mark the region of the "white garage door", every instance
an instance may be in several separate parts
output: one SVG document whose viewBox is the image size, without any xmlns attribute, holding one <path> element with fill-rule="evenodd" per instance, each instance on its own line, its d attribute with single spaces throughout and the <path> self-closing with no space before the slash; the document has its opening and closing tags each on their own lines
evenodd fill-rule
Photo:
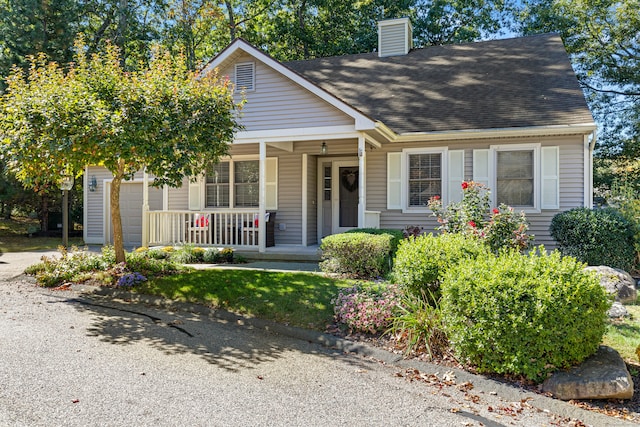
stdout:
<svg viewBox="0 0 640 427">
<path fill-rule="evenodd" d="M 142 246 L 142 217 L 143 187 L 143 183 L 122 183 L 120 191 L 120 205 L 122 222 L 124 247 L 129 248 Z M 149 210 L 158 210 L 162 209 L 162 190 L 150 186 L 149 191 Z M 110 242 L 113 243 L 113 232 L 111 229 L 110 238 Z"/>
</svg>

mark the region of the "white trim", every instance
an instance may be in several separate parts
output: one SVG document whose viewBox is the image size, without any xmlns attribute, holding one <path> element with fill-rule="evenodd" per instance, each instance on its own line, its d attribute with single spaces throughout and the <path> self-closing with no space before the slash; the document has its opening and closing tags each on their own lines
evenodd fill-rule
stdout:
<svg viewBox="0 0 640 427">
<path fill-rule="evenodd" d="M 266 222 L 265 224 L 266 212 L 265 204 L 266 196 L 266 145 L 264 141 L 259 143 L 259 205 L 258 240 L 259 252 L 262 253 L 266 251 Z"/>
<path fill-rule="evenodd" d="M 490 177 L 489 187 L 491 191 L 491 207 L 497 207 L 497 170 L 498 166 L 497 155 L 497 151 L 533 151 L 534 156 L 533 175 L 533 181 L 534 185 L 533 194 L 534 199 L 533 206 L 511 206 L 517 210 L 521 210 L 527 213 L 540 213 L 542 184 L 541 181 L 541 156 L 540 152 L 541 148 L 541 143 L 529 143 L 525 144 L 514 144 L 490 145 L 490 164 L 493 166 L 489 169 Z"/>
<path fill-rule="evenodd" d="M 448 147 L 431 147 L 427 148 L 406 148 L 402 150 L 401 168 L 402 172 L 402 213 L 431 213 L 432 211 L 426 207 L 409 207 L 409 187 L 408 183 L 409 177 L 409 173 L 408 156 L 414 154 L 441 154 L 441 199 L 444 206 L 448 205 L 448 184 L 447 180 L 448 174 Z"/>
<path fill-rule="evenodd" d="M 89 198 L 88 193 L 88 182 L 89 166 L 85 166 L 84 170 L 83 183 L 83 240 L 86 244 L 89 240 L 87 236 L 88 230 L 88 208 L 89 204 L 88 199 Z"/>
<path fill-rule="evenodd" d="M 302 205 L 302 246 L 307 246 L 307 245 L 308 215 L 308 154 L 303 152 L 302 157 L 302 177 L 301 181 Z"/>
<path fill-rule="evenodd" d="M 248 131 L 240 131 L 235 134 L 233 144 L 254 144 L 263 141 L 267 143 L 274 143 L 294 141 L 305 141 L 321 139 L 327 140 L 332 139 L 340 139 L 357 138 L 360 134 L 353 125 L 341 125 L 339 126 L 332 126 L 310 127 L 264 130 Z"/>
<path fill-rule="evenodd" d="M 363 229 L 365 221 L 366 201 L 366 149 L 365 138 L 361 135 L 358 139 L 358 177 L 359 181 L 358 186 L 359 191 L 358 194 L 358 227 Z"/>
<path fill-rule="evenodd" d="M 575 135 L 576 134 L 591 134 L 596 128 L 595 123 L 587 123 L 567 125 L 536 126 L 530 127 L 506 128 L 478 129 L 425 132 L 413 132 L 397 134 L 382 122 L 376 122 L 376 131 L 391 142 L 395 143 L 410 142 L 423 142 L 440 141 L 481 139 L 515 137 L 540 136 Z"/>
<path fill-rule="evenodd" d="M 168 185 L 164 185 L 162 189 L 163 191 L 163 205 L 162 209 L 165 211 L 168 211 L 169 209 L 169 187 Z"/>
<path fill-rule="evenodd" d="M 321 99 L 335 107 L 344 113 L 354 118 L 356 130 L 363 130 L 372 129 L 376 126 L 374 121 L 346 103 L 340 100 L 333 95 L 317 86 L 274 59 L 270 57 L 258 49 L 241 39 L 236 39 L 207 65 L 202 70 L 199 74 L 206 74 L 221 66 L 228 59 L 233 58 L 238 51 L 242 51 L 253 57 L 309 91 Z"/>
<path fill-rule="evenodd" d="M 340 158 L 340 160 L 334 160 L 331 162 L 332 172 L 332 198 L 331 202 L 332 216 L 332 234 L 341 233 L 359 226 L 360 221 L 356 227 L 340 227 L 339 218 L 340 220 L 340 204 L 339 183 L 340 185 L 339 170 L 340 167 L 359 167 L 359 162 L 358 158 Z M 359 186 L 358 191 L 359 198 L 362 190 Z M 362 173 L 359 169 L 358 173 L 359 177 Z"/>
<path fill-rule="evenodd" d="M 593 206 L 593 151 L 596 141 L 596 132 L 594 131 L 591 135 L 592 139 L 589 142 L 589 135 L 584 135 L 584 158 L 583 162 L 584 168 L 584 194 L 583 198 L 584 206 L 591 209 Z"/>
</svg>

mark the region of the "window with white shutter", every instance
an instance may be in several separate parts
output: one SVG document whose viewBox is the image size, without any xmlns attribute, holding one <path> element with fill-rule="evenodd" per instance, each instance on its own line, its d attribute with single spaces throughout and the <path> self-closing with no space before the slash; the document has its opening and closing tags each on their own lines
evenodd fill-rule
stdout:
<svg viewBox="0 0 640 427">
<path fill-rule="evenodd" d="M 450 150 L 448 153 L 448 203 L 459 202 L 462 200 L 462 184 L 464 181 L 464 157 L 465 153 L 464 150 Z"/>
</svg>

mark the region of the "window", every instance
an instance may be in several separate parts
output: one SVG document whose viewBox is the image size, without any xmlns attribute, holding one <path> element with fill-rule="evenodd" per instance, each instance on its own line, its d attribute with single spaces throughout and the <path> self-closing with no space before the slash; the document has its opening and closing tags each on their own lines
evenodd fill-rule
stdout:
<svg viewBox="0 0 640 427">
<path fill-rule="evenodd" d="M 230 160 L 211 165 L 207 170 L 204 182 L 204 191 L 200 185 L 201 180 L 190 184 L 189 205 L 191 209 L 196 210 L 204 208 L 255 208 L 259 206 L 259 187 L 260 169 L 258 160 Z M 277 201 L 278 197 L 277 188 L 278 175 L 277 170 L 277 158 L 267 158 L 265 164 L 266 171 L 265 192 L 265 208 L 273 210 L 277 209 Z M 204 207 L 199 204 L 204 196 Z"/>
<path fill-rule="evenodd" d="M 229 162 L 221 162 L 211 166 L 207 171 L 205 189 L 206 195 L 206 207 L 229 207 Z"/>
<path fill-rule="evenodd" d="M 538 143 L 529 144 L 496 145 L 486 149 L 473 149 L 473 180 L 487 185 L 491 191 L 492 205 L 497 206 L 502 203 L 534 213 L 544 209 L 555 210 L 560 209 L 560 176 L 559 171 L 560 151 L 558 146 L 542 146 Z"/>
<path fill-rule="evenodd" d="M 255 207 L 259 206 L 259 162 L 257 161 L 238 161 L 234 163 L 234 181 L 235 207 Z"/>
<path fill-rule="evenodd" d="M 535 203 L 534 182 L 534 150 L 526 150 L 506 151 L 496 151 L 496 204 L 499 205 L 503 203 L 515 207 L 534 207 Z"/>
<path fill-rule="evenodd" d="M 461 192 L 460 187 L 464 172 L 464 150 L 449 150 L 445 147 L 438 148 L 407 148 L 399 152 L 387 152 L 387 209 L 399 209 L 405 212 L 430 212 L 427 206 L 429 200 L 436 195 L 445 203 L 458 197 L 454 190 Z"/>
<path fill-rule="evenodd" d="M 442 153 L 418 153 L 416 154 L 408 154 L 408 207 L 422 207 L 426 206 L 429 200 L 435 196 L 442 197 Z"/>
</svg>

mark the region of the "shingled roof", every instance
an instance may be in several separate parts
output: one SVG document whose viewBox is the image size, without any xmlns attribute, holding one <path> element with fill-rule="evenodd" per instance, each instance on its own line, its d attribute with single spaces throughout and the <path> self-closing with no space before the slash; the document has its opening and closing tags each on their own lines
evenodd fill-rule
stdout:
<svg viewBox="0 0 640 427">
<path fill-rule="evenodd" d="M 406 55 L 381 58 L 375 53 L 342 56 L 290 62 L 284 64 L 305 78 L 373 119 L 382 122 L 397 133 L 428 132 L 459 130 L 474 130 L 544 126 L 590 124 L 593 120 L 559 35 L 546 34 L 526 37 L 414 49 Z"/>
</svg>

